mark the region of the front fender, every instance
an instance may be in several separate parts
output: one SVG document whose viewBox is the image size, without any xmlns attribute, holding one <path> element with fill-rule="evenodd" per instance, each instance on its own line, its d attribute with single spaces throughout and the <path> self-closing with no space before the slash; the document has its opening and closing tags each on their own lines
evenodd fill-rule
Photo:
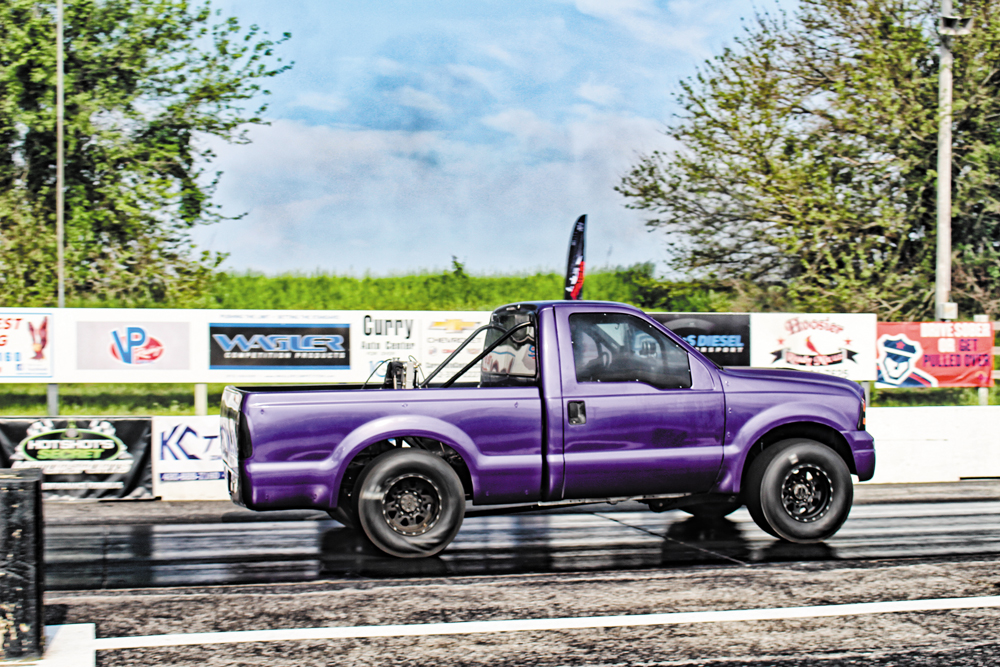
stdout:
<svg viewBox="0 0 1000 667">
<path fill-rule="evenodd" d="M 740 492 L 743 469 L 748 456 L 754 444 L 771 431 L 780 427 L 798 423 L 807 424 L 816 424 L 830 428 L 841 434 L 855 429 L 849 422 L 845 423 L 846 414 L 833 405 L 804 400 L 797 400 L 780 403 L 757 411 L 742 411 L 734 407 L 727 420 L 726 439 L 723 451 L 723 464 L 714 491 L 720 493 L 735 494 Z"/>
</svg>

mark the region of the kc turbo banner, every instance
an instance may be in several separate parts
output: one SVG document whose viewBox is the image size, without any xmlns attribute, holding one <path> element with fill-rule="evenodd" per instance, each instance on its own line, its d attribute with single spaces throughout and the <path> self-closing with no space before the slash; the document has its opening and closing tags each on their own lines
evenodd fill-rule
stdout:
<svg viewBox="0 0 1000 667">
<path fill-rule="evenodd" d="M 991 322 L 889 322 L 878 324 L 877 357 L 877 387 L 886 388 L 948 387 L 992 387 L 994 331 Z"/>
</svg>

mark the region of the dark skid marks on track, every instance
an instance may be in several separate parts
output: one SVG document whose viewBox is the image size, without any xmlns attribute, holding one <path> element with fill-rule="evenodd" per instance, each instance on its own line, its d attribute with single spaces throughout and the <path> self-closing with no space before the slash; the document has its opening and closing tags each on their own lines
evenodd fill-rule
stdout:
<svg viewBox="0 0 1000 667">
<path fill-rule="evenodd" d="M 571 512 L 468 518 L 454 543 L 438 557 L 410 561 L 381 555 L 364 537 L 331 520 L 303 519 L 288 521 L 259 520 L 236 523 L 166 523 L 150 525 L 54 525 L 46 527 L 46 586 L 48 590 L 94 589 L 322 581 L 347 577 L 400 578 L 608 571 L 712 565 L 747 567 L 757 563 L 966 556 L 1000 553 L 1000 500 L 958 503 L 900 503 L 855 506 L 850 519 L 835 537 L 824 544 L 798 545 L 776 540 L 758 529 L 743 508 L 726 519 L 701 520 L 679 512 L 656 513 L 607 509 L 596 512 Z"/>
</svg>

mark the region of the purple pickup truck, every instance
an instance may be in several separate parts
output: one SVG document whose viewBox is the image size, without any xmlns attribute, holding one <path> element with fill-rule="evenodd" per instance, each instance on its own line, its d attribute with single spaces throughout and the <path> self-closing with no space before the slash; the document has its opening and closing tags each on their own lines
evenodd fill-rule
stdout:
<svg viewBox="0 0 1000 667">
<path fill-rule="evenodd" d="M 465 515 L 524 511 L 565 505 L 638 500 L 656 511 L 680 509 L 699 517 L 721 517 L 745 504 L 759 527 L 778 538 L 801 543 L 827 540 L 845 522 L 853 501 L 852 473 L 864 482 L 874 476 L 874 440 L 866 431 L 864 394 L 856 383 L 828 376 L 794 371 L 718 367 L 669 330 L 634 307 L 608 302 L 556 301 L 511 304 L 497 309 L 476 335 L 483 351 L 452 377 L 438 382 L 435 374 L 420 381 L 410 365 L 393 361 L 377 385 L 226 387 L 222 402 L 222 446 L 231 499 L 252 510 L 316 508 L 365 533 L 381 551 L 399 557 L 423 557 L 439 553 L 455 538 Z"/>
</svg>

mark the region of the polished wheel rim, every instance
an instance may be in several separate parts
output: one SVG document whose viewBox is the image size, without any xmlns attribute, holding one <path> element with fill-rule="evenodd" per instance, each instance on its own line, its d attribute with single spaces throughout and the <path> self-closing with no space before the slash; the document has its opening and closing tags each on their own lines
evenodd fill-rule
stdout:
<svg viewBox="0 0 1000 667">
<path fill-rule="evenodd" d="M 787 513 L 795 520 L 805 523 L 813 522 L 824 516 L 829 509 L 833 498 L 833 488 L 829 477 L 823 469 L 815 465 L 805 464 L 793 467 L 786 477 L 782 485 L 782 503 Z"/>
<path fill-rule="evenodd" d="M 441 494 L 437 486 L 427 477 L 414 473 L 408 473 L 391 481 L 382 501 L 382 511 L 386 522 L 393 531 L 405 536 L 416 536 L 424 534 L 436 524 L 441 512 Z"/>
</svg>

